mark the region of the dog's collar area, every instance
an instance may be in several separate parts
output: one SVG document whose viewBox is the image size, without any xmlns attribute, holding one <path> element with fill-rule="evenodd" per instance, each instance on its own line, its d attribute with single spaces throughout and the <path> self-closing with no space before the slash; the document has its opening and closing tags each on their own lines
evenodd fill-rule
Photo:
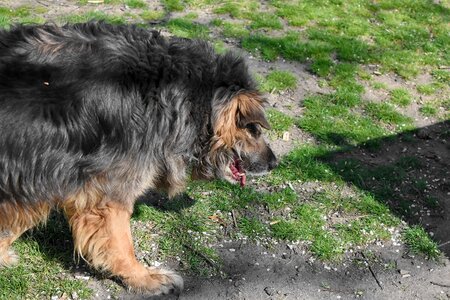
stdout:
<svg viewBox="0 0 450 300">
<path fill-rule="evenodd" d="M 242 166 L 241 162 L 242 162 L 239 157 L 235 156 L 232 163 L 230 165 L 230 169 L 232 173 L 232 178 L 238 182 L 239 182 L 242 187 L 245 186 L 246 182 L 246 176 L 245 171 Z"/>
</svg>

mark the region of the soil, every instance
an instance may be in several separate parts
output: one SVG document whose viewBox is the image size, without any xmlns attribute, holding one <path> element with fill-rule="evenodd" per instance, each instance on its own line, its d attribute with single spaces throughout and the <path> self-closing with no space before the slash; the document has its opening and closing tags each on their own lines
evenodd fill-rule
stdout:
<svg viewBox="0 0 450 300">
<path fill-rule="evenodd" d="M 225 275 L 221 277 L 205 278 L 193 277 L 185 273 L 185 289 L 179 299 L 348 299 L 352 298 L 375 299 L 450 299 L 450 262 L 445 256 L 438 262 L 412 256 L 398 240 L 364 250 L 365 255 L 360 252 L 348 253 L 343 260 L 332 265 L 328 265 L 314 259 L 302 249 L 302 245 L 279 244 L 274 248 L 269 248 L 242 240 L 225 242 L 215 246 L 223 261 Z M 423 128 L 415 133 L 413 142 L 403 142 L 398 137 L 382 143 L 384 146 L 380 152 L 370 154 L 356 148 L 350 152 L 336 154 L 335 159 L 356 158 L 371 166 L 384 165 L 406 154 L 416 157 L 425 164 L 420 170 L 434 185 L 433 190 L 440 202 L 438 208 L 430 214 L 426 209 L 420 215 L 405 221 L 423 224 L 428 230 L 432 231 L 445 254 L 450 256 L 450 190 L 449 175 L 450 153 L 448 139 L 450 128 L 450 123 L 439 123 L 432 118 L 424 118 L 417 113 L 417 107 L 412 107 L 406 114 L 414 117 L 416 125 Z M 326 88 L 319 87 L 319 79 L 308 71 L 308 65 L 280 60 L 269 63 L 247 54 L 251 71 L 264 74 L 273 69 L 289 70 L 298 77 L 298 86 L 295 90 L 267 96 L 270 105 L 289 115 L 297 117 L 302 114 L 302 100 L 309 94 L 325 94 L 331 92 Z M 10 1 L 0 0 L 0 5 L 15 7 L 23 4 L 44 6 L 49 9 L 45 16 L 49 21 L 61 15 L 86 12 L 94 7 L 77 5 L 76 1 L 50 0 L 33 1 L 27 0 Z M 89 284 L 94 290 L 93 299 L 105 299 L 116 296 L 121 299 L 177 299 L 173 295 L 151 298 L 130 293 L 125 290 L 114 291 L 110 289 L 109 281 L 96 276 L 86 275 L 83 269 L 73 276 L 89 276 Z M 290 141 L 272 140 L 270 145 L 278 155 L 286 154 L 298 143 L 314 141 L 313 137 L 294 127 L 290 132 Z M 376 79 L 391 88 L 408 87 L 429 82 L 430 78 L 426 75 L 418 77 L 415 82 L 406 82 L 394 74 L 385 74 Z M 388 97 L 387 92 L 372 90 L 366 86 L 365 98 L 369 100 L 382 100 Z M 126 7 L 114 5 L 103 5 L 103 11 L 119 14 L 130 10 Z M 236 41 L 227 39 L 227 45 L 232 48 L 238 48 Z M 201 16 L 207 22 L 211 18 L 209 12 Z"/>
</svg>

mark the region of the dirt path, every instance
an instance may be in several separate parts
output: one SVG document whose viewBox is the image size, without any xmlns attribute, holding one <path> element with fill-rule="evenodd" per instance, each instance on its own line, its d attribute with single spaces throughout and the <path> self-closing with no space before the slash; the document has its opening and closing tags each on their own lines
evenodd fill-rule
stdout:
<svg viewBox="0 0 450 300">
<path fill-rule="evenodd" d="M 450 295 L 450 268 L 448 260 L 437 263 L 410 256 L 402 246 L 375 247 L 371 249 L 372 255 L 355 253 L 343 261 L 334 265 L 328 265 L 315 261 L 309 256 L 297 252 L 299 248 L 281 245 L 273 251 L 269 251 L 263 247 L 252 244 L 242 244 L 238 242 L 233 242 L 225 245 L 219 252 L 224 261 L 225 271 L 228 275 L 222 279 L 217 278 L 201 279 L 187 276 L 185 290 L 179 299 L 321 299 L 402 299 L 406 300 L 415 299 L 448 299 Z M 144 296 L 122 293 L 118 298 L 131 300 L 148 299 Z M 176 296 L 151 297 L 151 299 L 176 299 Z"/>
</svg>

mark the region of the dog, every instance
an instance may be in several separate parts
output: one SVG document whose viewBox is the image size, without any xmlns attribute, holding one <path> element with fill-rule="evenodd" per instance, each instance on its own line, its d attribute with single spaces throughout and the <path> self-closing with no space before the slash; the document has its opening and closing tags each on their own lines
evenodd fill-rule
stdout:
<svg viewBox="0 0 450 300">
<path fill-rule="evenodd" d="M 277 159 L 263 137 L 262 130 L 270 127 L 264 113 L 265 102 L 250 74 L 244 58 L 232 53 L 218 55 L 206 41 L 163 37 L 159 32 L 130 25 L 112 25 L 100 22 L 60 26 L 53 25 L 17 25 L 8 30 L 0 30 L 0 266 L 10 266 L 17 262 L 18 257 L 10 249 L 11 244 L 25 231 L 46 220 L 52 209 L 58 209 L 65 213 L 73 235 L 75 251 L 93 267 L 119 279 L 129 289 L 156 295 L 182 291 L 183 279 L 174 272 L 158 268 L 147 268 L 135 259 L 129 222 L 135 200 L 148 189 L 155 189 L 173 196 L 183 191 L 188 177 L 207 180 L 217 178 L 244 186 L 247 174 L 261 175 L 277 166 Z"/>
</svg>

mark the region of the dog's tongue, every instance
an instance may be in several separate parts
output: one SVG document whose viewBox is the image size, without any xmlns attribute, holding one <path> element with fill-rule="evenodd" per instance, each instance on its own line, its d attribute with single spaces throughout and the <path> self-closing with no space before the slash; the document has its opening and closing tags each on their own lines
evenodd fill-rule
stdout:
<svg viewBox="0 0 450 300">
<path fill-rule="evenodd" d="M 245 186 L 246 182 L 246 176 L 245 172 L 240 164 L 239 160 L 236 157 L 232 163 L 231 162 L 230 169 L 232 172 L 233 179 L 234 179 L 239 182 L 241 187 Z"/>
</svg>

